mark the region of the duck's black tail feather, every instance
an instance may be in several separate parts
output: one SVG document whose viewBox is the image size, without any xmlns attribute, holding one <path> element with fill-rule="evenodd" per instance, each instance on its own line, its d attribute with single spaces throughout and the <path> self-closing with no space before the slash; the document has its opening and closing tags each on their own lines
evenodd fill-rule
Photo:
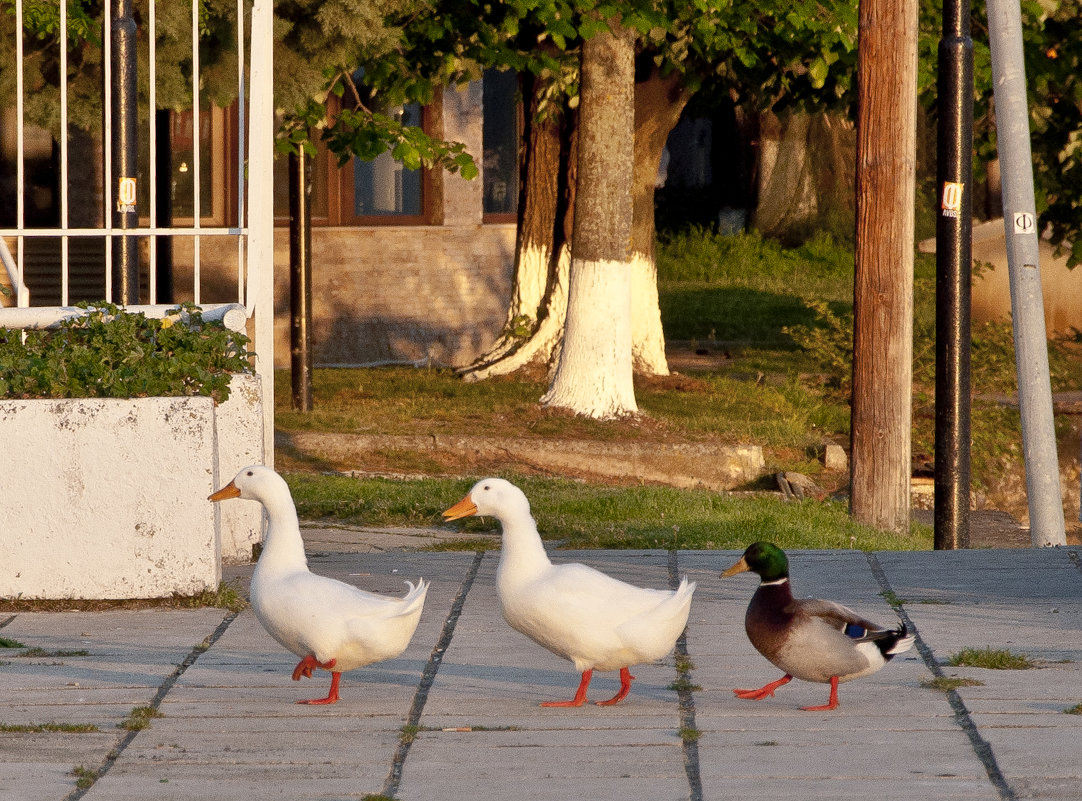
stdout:
<svg viewBox="0 0 1082 801">
<path fill-rule="evenodd" d="M 885 660 L 889 660 L 894 656 L 909 650 L 915 642 L 915 635 L 910 634 L 905 624 L 901 623 L 897 629 L 885 631 L 875 638 L 876 645 L 880 650 Z"/>
</svg>

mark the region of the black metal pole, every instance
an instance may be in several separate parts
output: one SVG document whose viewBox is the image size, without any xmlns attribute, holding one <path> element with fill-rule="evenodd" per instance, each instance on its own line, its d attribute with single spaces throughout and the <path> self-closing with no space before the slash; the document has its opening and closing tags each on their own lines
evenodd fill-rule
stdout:
<svg viewBox="0 0 1082 801">
<path fill-rule="evenodd" d="M 971 327 L 970 322 L 972 205 L 973 46 L 970 34 L 970 0 L 944 0 L 943 35 L 938 50 L 938 119 L 936 265 L 936 362 L 934 528 L 934 548 L 941 549 L 969 548 L 969 510 L 971 481 L 970 450 L 971 429 L 970 364 Z"/>
<path fill-rule="evenodd" d="M 132 0 L 115 0 L 113 4 L 112 41 L 112 120 L 112 157 L 114 189 L 114 226 L 123 229 L 137 228 L 138 224 L 137 193 L 137 150 L 136 25 L 132 15 Z M 135 304 L 139 302 L 139 280 L 137 242 L 133 235 L 115 237 L 113 259 L 113 300 L 121 304 Z"/>
<path fill-rule="evenodd" d="M 161 109 L 154 112 L 157 118 L 156 157 L 157 168 L 154 201 L 156 205 L 157 223 L 159 227 L 172 227 L 173 221 L 172 176 L 172 144 L 171 123 L 172 115 L 168 109 Z M 173 240 L 172 236 L 158 236 L 153 240 L 156 251 L 156 287 L 157 297 L 151 299 L 151 303 L 170 304 L 174 303 Z"/>
<path fill-rule="evenodd" d="M 291 355 L 292 404 L 295 410 L 307 412 L 312 410 L 311 310 L 312 306 L 311 273 L 311 254 L 310 161 L 302 150 L 289 156 L 290 251 Z"/>
</svg>

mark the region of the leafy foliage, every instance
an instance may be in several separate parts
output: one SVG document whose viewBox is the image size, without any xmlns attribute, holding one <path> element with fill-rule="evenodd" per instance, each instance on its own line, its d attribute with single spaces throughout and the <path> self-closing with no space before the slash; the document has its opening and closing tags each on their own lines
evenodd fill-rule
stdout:
<svg viewBox="0 0 1082 801">
<path fill-rule="evenodd" d="M 10 398 L 38 398 L 188 396 L 205 395 L 220 402 L 228 398 L 231 373 L 251 372 L 246 336 L 204 319 L 199 308 L 186 303 L 161 320 L 149 318 L 141 313 L 126 313 L 111 303 L 81 304 L 90 313 L 68 319 L 55 330 L 27 330 L 24 336 L 20 330 L 0 329 L 0 395 Z"/>
<path fill-rule="evenodd" d="M 103 115 L 103 4 L 98 0 L 67 0 L 67 64 L 68 122 L 92 134 L 101 131 Z M 24 28 L 29 35 L 24 38 L 24 108 L 27 122 L 43 127 L 57 136 L 60 129 L 59 85 L 61 80 L 59 3 L 43 0 L 22 0 Z M 236 99 L 236 4 L 231 0 L 199 0 L 199 55 L 203 98 L 224 107 Z M 191 77 L 192 69 L 191 6 L 187 3 L 156 3 L 157 60 L 156 93 L 159 108 L 190 109 L 192 101 Z M 133 17 L 137 23 L 136 46 L 139 75 L 147 76 L 149 55 L 148 0 L 133 0 Z M 16 65 L 14 57 L 0 60 L 0 101 L 13 106 L 16 87 Z M 16 0 L 0 0 L 0 40 L 13 50 Z M 146 118 L 149 92 L 146 80 L 138 82 L 141 117 Z"/>
</svg>

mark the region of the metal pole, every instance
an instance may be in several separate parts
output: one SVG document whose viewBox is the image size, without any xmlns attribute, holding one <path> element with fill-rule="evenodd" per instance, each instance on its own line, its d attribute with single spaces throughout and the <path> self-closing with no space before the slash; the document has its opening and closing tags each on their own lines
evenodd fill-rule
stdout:
<svg viewBox="0 0 1082 801">
<path fill-rule="evenodd" d="M 1004 221 L 1013 319 L 1017 377 L 1032 545 L 1037 546 L 1062 545 L 1066 543 L 1050 382 L 1039 260 L 1039 241 L 1033 183 L 1020 8 L 1018 0 L 988 0 L 988 16 L 995 99 L 997 136 L 1002 180 Z"/>
<path fill-rule="evenodd" d="M 157 162 L 156 186 L 154 188 L 154 201 L 157 212 L 157 225 L 161 227 L 173 227 L 173 217 L 172 180 L 173 182 L 171 115 L 168 109 L 153 111 L 157 116 L 156 162 Z M 158 236 L 153 239 L 156 250 L 156 279 L 157 297 L 149 299 L 151 303 L 170 304 L 174 302 L 173 257 L 173 238 L 169 236 Z"/>
<path fill-rule="evenodd" d="M 969 512 L 971 481 L 970 325 L 972 200 L 973 44 L 970 34 L 970 0 L 944 0 L 943 33 L 938 50 L 938 88 L 939 108 L 938 131 L 936 256 L 936 358 L 934 548 L 955 549 L 969 547 Z"/>
<path fill-rule="evenodd" d="M 132 0 L 115 0 L 111 32 L 112 44 L 112 158 L 115 201 L 113 212 L 114 227 L 123 229 L 138 228 L 137 191 L 137 150 L 136 25 L 132 15 Z M 116 238 L 113 274 L 114 300 L 124 306 L 139 303 L 139 281 L 137 243 L 135 236 L 120 236 Z"/>
<path fill-rule="evenodd" d="M 303 149 L 289 156 L 290 253 L 291 353 L 292 404 L 295 410 L 307 412 L 312 410 L 311 308 L 312 304 L 311 275 L 311 253 L 310 162 Z"/>
</svg>

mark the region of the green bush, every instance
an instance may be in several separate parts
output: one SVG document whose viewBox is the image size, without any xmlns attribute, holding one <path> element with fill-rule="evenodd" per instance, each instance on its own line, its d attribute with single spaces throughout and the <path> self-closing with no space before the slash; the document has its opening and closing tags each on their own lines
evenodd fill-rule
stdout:
<svg viewBox="0 0 1082 801">
<path fill-rule="evenodd" d="M 30 330 L 0 329 L 0 396 L 11 398 L 149 397 L 210 396 L 218 403 L 228 398 L 230 374 L 251 372 L 247 337 L 203 318 L 200 308 L 188 303 L 178 307 L 163 319 L 147 318 L 143 313 L 129 313 L 109 303 L 77 304 L 90 312 L 67 320 L 54 329 Z"/>
</svg>

